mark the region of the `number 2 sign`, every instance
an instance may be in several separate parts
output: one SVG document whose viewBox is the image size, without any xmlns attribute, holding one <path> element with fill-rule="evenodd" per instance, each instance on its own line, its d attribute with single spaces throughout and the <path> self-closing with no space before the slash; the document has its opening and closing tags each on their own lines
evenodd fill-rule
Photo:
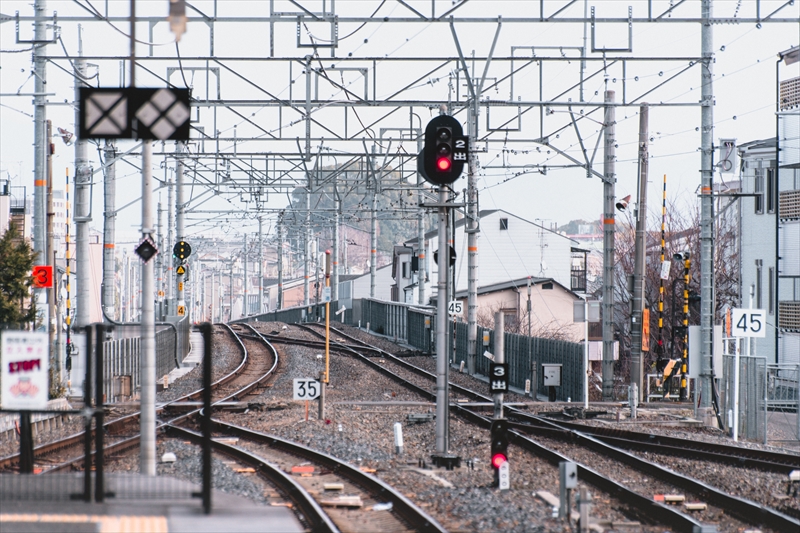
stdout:
<svg viewBox="0 0 800 533">
<path fill-rule="evenodd" d="M 46 265 L 38 265 L 33 267 L 32 271 L 33 287 L 37 289 L 49 288 L 53 288 L 53 267 Z"/>
<path fill-rule="evenodd" d="M 766 337 L 766 311 L 762 309 L 731 309 L 731 332 L 733 337 Z"/>
</svg>

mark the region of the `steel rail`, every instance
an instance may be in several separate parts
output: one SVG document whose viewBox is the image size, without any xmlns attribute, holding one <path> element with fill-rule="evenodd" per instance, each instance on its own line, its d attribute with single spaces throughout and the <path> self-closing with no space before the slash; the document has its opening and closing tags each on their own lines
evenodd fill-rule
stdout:
<svg viewBox="0 0 800 533">
<path fill-rule="evenodd" d="M 724 444 L 700 441 L 633 431 L 584 425 L 576 423 L 550 420 L 514 409 L 513 414 L 515 418 L 527 421 L 529 424 L 511 423 L 515 428 L 527 432 L 533 431 L 543 426 L 542 420 L 566 430 L 576 430 L 622 448 L 641 450 L 685 457 L 692 456 L 705 460 L 787 474 L 793 470 L 800 469 L 800 455 L 796 455 L 765 450 L 746 448 Z"/>
<path fill-rule="evenodd" d="M 62 449 L 82 443 L 85 438 L 85 433 L 81 432 L 55 441 L 37 446 L 34 450 L 34 456 L 55 452 Z M 234 337 L 239 344 L 243 354 L 243 358 L 239 365 L 229 373 L 212 383 L 212 388 L 216 389 L 230 382 L 242 373 L 248 361 L 248 354 L 246 349 L 236 333 L 226 324 L 217 324 L 226 328 Z M 246 394 L 269 377 L 278 366 L 278 357 L 277 352 L 267 340 L 262 338 L 263 342 L 272 350 L 274 361 L 272 367 L 256 381 L 219 400 L 215 401 L 212 405 L 229 400 L 237 396 Z M 136 412 L 110 421 L 105 423 L 103 427 L 109 434 L 115 431 L 120 431 L 124 426 L 137 420 L 140 412 Z M 107 445 L 104 449 L 104 453 L 117 453 L 138 445 L 138 434 Z M 178 398 L 157 406 L 157 412 L 166 410 L 171 406 L 176 406 L 183 402 L 199 398 L 202 393 L 202 388 Z M 79 463 L 83 462 L 85 458 L 81 455 L 48 469 L 43 473 L 50 473 L 64 471 Z M 156 429 L 162 429 L 168 424 L 174 424 L 196 414 L 200 409 L 196 409 L 168 421 L 159 423 Z M 6 469 L 19 461 L 19 453 L 0 458 L 0 469 Z M 245 324 L 256 336 L 260 337 L 259 333 L 249 325 Z"/>
<path fill-rule="evenodd" d="M 254 468 L 259 475 L 277 487 L 284 497 L 292 502 L 305 519 L 307 527 L 311 531 L 323 533 L 336 533 L 340 531 L 327 514 L 308 491 L 283 471 L 280 467 L 244 450 L 244 449 L 212 439 L 212 447 L 218 451 Z M 179 426 L 170 425 L 166 428 L 167 434 L 173 434 L 188 439 L 196 444 L 201 442 L 203 436 L 199 433 Z"/>
<path fill-rule="evenodd" d="M 398 491 L 378 478 L 364 472 L 352 465 L 328 454 L 310 448 L 294 442 L 214 419 L 212 423 L 215 431 L 236 436 L 270 446 L 276 449 L 308 460 L 324 466 L 329 469 L 335 474 L 341 476 L 370 493 L 385 501 L 392 503 L 392 510 L 416 531 L 445 533 L 446 531 L 439 523 Z"/>
<path fill-rule="evenodd" d="M 508 408 L 510 413 L 515 417 L 542 425 L 554 426 L 590 434 L 601 440 L 622 444 L 629 440 L 628 447 L 671 454 L 694 454 L 701 459 L 747 467 L 759 468 L 764 470 L 785 473 L 800 468 L 800 455 L 796 455 L 715 443 L 616 429 L 588 426 L 571 422 L 557 421 L 524 412 L 516 408 Z M 415 372 L 434 380 L 434 375 L 377 347 L 369 348 Z M 492 402 L 491 398 L 451 382 L 451 389 L 465 396 L 484 402 Z M 369 345 L 339 330 L 331 328 L 338 335 L 360 344 Z M 519 425 L 519 430 L 525 430 L 525 426 Z"/>
<path fill-rule="evenodd" d="M 715 505 L 738 517 L 743 521 L 755 525 L 766 525 L 782 530 L 800 530 L 800 521 L 785 514 L 743 498 L 733 496 L 699 481 L 646 460 L 610 445 L 582 431 L 560 427 L 558 423 L 522 412 L 513 408 L 507 408 L 510 413 L 538 419 L 544 425 L 548 425 L 554 430 L 553 434 L 567 434 L 578 443 L 624 463 L 638 470 L 703 497 Z M 485 420 L 486 428 L 490 421 L 481 415 L 456 404 L 450 404 L 450 410 L 471 421 L 477 417 Z M 474 391 L 452 384 L 451 388 L 482 401 L 490 401 L 490 399 Z M 414 366 L 381 349 L 375 348 L 386 357 L 406 367 Z M 624 501 L 646 501 L 650 504 L 651 500 L 631 491 L 634 495 Z M 381 372 L 388 376 L 394 376 L 401 383 L 408 383 L 405 379 L 384 368 Z M 415 366 L 416 373 L 433 379 L 433 374 Z M 336 334 L 346 338 L 353 338 L 336 329 Z M 370 361 L 372 366 L 382 368 L 378 363 Z M 412 384 L 414 390 L 422 390 L 417 386 Z M 595 475 L 583 467 L 591 477 Z M 522 437 L 522 433 L 516 432 L 516 436 Z M 431 392 L 424 395 L 431 398 Z M 538 447 L 546 449 L 530 441 Z M 313 331 L 310 327 L 305 329 Z M 364 360 L 370 359 L 362 356 Z"/>
</svg>

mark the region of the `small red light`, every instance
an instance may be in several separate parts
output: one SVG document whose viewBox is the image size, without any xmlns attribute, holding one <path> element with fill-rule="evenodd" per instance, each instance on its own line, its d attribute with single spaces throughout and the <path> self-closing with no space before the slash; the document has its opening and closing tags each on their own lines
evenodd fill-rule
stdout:
<svg viewBox="0 0 800 533">
<path fill-rule="evenodd" d="M 502 465 L 503 463 L 507 462 L 507 459 L 506 455 L 498 453 L 493 456 L 491 460 L 493 468 L 499 469 Z"/>
<path fill-rule="evenodd" d="M 445 157 L 444 157 L 437 159 L 437 168 L 441 171 L 445 172 L 450 170 L 452 164 L 450 159 Z"/>
</svg>

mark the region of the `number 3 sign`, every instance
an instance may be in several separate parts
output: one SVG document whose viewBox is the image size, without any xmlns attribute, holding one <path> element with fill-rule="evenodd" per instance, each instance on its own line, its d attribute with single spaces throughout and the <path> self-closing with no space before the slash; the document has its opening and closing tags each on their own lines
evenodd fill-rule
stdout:
<svg viewBox="0 0 800 533">
<path fill-rule="evenodd" d="M 32 271 L 33 287 L 37 289 L 49 288 L 53 288 L 53 267 L 45 265 L 38 265 L 33 267 Z"/>
</svg>

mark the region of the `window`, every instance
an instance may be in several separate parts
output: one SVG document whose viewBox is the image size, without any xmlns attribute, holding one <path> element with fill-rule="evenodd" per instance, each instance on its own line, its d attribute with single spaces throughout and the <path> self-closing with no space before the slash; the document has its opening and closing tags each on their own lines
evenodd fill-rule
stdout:
<svg viewBox="0 0 800 533">
<path fill-rule="evenodd" d="M 410 277 L 409 270 L 409 263 L 407 262 L 403 262 L 401 263 L 402 267 L 402 278 L 408 278 Z"/>
<path fill-rule="evenodd" d="M 770 315 L 774 315 L 774 267 L 770 267 L 768 270 L 768 312 Z"/>
<path fill-rule="evenodd" d="M 553 290 L 554 286 L 552 282 L 546 282 L 548 283 L 543 283 L 541 287 L 543 291 L 544 290 Z"/>
<path fill-rule="evenodd" d="M 775 213 L 776 203 L 776 190 L 775 169 L 771 168 L 766 171 L 766 205 L 768 213 Z"/>
<path fill-rule="evenodd" d="M 756 263 L 756 284 L 755 293 L 756 299 L 756 308 L 761 309 L 762 307 L 762 267 L 763 261 L 757 258 Z"/>
<path fill-rule="evenodd" d="M 501 218 L 500 221 L 500 230 L 508 230 L 508 219 L 506 218 Z"/>
<path fill-rule="evenodd" d="M 760 169 L 755 169 L 755 173 L 754 192 L 757 195 L 754 197 L 755 203 L 755 214 L 764 214 L 764 179 L 762 169 L 758 168 Z"/>
</svg>

